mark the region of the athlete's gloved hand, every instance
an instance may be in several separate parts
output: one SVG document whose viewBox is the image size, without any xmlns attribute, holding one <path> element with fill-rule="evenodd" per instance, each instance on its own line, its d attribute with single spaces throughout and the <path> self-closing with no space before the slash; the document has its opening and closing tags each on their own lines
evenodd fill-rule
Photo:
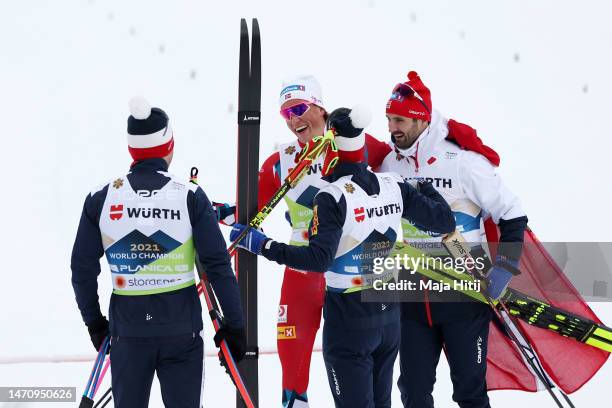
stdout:
<svg viewBox="0 0 612 408">
<path fill-rule="evenodd" d="M 371 113 L 368 107 L 361 105 L 356 105 L 350 109 L 348 108 L 337 108 L 328 116 L 327 127 L 335 129 L 337 136 L 340 136 L 348 138 L 355 138 L 361 134 L 365 127 L 367 127 L 371 120 Z"/>
<path fill-rule="evenodd" d="M 224 339 L 226 341 L 233 358 L 237 363 L 242 360 L 246 351 L 246 334 L 244 328 L 232 328 L 228 326 L 222 326 L 216 333 L 214 337 L 214 342 L 217 347 L 221 347 L 221 343 Z"/>
<path fill-rule="evenodd" d="M 359 128 L 354 125 L 350 115 L 352 109 L 344 108 L 337 108 L 329 115 L 328 120 L 328 128 L 332 128 L 335 129 L 337 135 L 342 137 L 353 138 L 360 135 L 364 128 Z"/>
<path fill-rule="evenodd" d="M 100 351 L 99 350 L 105 339 L 109 334 L 109 323 L 107 319 L 103 316 L 87 324 L 87 326 L 91 341 L 96 351 Z"/>
<path fill-rule="evenodd" d="M 236 206 L 228 203 L 221 203 L 212 201 L 213 208 L 216 212 L 218 222 L 224 225 L 231 226 L 235 225 L 235 218 Z"/>
<path fill-rule="evenodd" d="M 247 250 L 257 255 L 261 255 L 261 251 L 265 243 L 269 238 L 261 231 L 251 228 L 241 241 L 236 244 L 239 247 Z M 230 236 L 230 240 L 234 242 L 246 227 L 247 226 L 237 223 L 233 227 Z"/>
<path fill-rule="evenodd" d="M 491 268 L 486 275 L 487 281 L 487 293 L 492 299 L 499 300 L 504 293 L 514 275 L 520 274 L 520 270 L 518 268 L 519 262 L 513 259 L 499 255 L 497 255 L 495 264 Z"/>
</svg>

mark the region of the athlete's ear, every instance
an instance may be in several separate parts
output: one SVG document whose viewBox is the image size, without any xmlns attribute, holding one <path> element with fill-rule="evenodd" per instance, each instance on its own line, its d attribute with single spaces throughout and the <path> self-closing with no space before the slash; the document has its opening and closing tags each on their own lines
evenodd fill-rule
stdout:
<svg viewBox="0 0 612 408">
<path fill-rule="evenodd" d="M 313 105 L 318 109 L 318 112 L 322 115 L 320 116 L 325 117 L 326 113 L 325 109 L 317 105 Z"/>
</svg>

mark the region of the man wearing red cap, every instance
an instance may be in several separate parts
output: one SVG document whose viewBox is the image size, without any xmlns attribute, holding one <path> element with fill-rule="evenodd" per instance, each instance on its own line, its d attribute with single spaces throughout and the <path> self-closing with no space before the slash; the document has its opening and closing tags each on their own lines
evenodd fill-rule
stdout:
<svg viewBox="0 0 612 408">
<path fill-rule="evenodd" d="M 499 227 L 501 234 L 500 242 L 515 243 L 499 247 L 495 265 L 487 272 L 488 294 L 496 299 L 501 296 L 517 269 L 527 219 L 518 199 L 504 184 L 495 169 L 499 164 L 499 156 L 490 148 L 484 145 L 471 127 L 442 117 L 437 111 L 432 109 L 431 94 L 416 72 L 410 71 L 407 82 L 396 85 L 386 107 L 391 142 L 386 146 L 378 144 L 375 152 L 380 164 L 376 170 L 397 172 L 406 180 L 428 180 L 438 189 L 453 211 L 458 229 L 472 245 L 481 245 L 481 218 L 490 216 Z M 398 382 L 404 407 L 434 407 L 432 394 L 436 369 L 443 346 L 449 363 L 454 388 L 453 399 L 462 407 L 489 407 L 485 377 L 486 369 L 487 341 L 491 312 L 488 305 L 478 302 L 463 301 L 465 296 L 457 292 L 431 292 L 425 289 L 420 302 L 403 302 L 401 306 L 402 318 L 402 333 L 400 351 L 401 376 Z M 448 256 L 441 244 L 442 235 L 428 230 L 408 220 L 402 219 L 403 241 L 435 256 Z M 414 274 L 402 278 L 420 280 Z M 507 263 L 515 268 L 506 268 Z"/>
<path fill-rule="evenodd" d="M 71 258 L 72 283 L 78 305 L 95 349 L 99 349 L 107 336 L 111 336 L 112 383 L 113 399 L 116 407 L 134 408 L 147 407 L 154 373 L 158 377 L 165 407 L 201 407 L 204 376 L 203 326 L 201 305 L 195 284 L 194 258 L 198 255 L 222 307 L 226 322 L 215 336 L 215 341 L 226 340 L 235 360 L 241 360 L 246 349 L 243 317 L 237 282 L 231 267 L 229 256 L 212 207 L 203 190 L 194 184 L 181 180 L 166 172 L 173 156 L 174 139 L 168 116 L 160 108 L 151 108 L 143 98 L 134 98 L 130 103 L 131 114 L 128 119 L 128 147 L 133 160 L 130 171 L 93 190 L 86 198 Z M 108 321 L 102 314 L 98 300 L 97 279 L 100 272 L 99 260 L 105 253 L 109 265 L 113 284 Z"/>
</svg>

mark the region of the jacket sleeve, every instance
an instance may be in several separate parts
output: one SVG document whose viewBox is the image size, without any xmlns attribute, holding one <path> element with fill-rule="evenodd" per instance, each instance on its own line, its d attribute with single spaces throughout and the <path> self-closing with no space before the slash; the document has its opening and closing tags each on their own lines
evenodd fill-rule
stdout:
<svg viewBox="0 0 612 408">
<path fill-rule="evenodd" d="M 456 225 L 454 217 L 448 204 L 430 183 L 420 183 L 420 192 L 410 184 L 405 182 L 398 183 L 402 194 L 404 205 L 402 217 L 414 222 L 416 226 L 421 229 L 438 233 L 449 233 L 455 230 Z"/>
<path fill-rule="evenodd" d="M 499 224 L 500 219 L 509 220 L 526 215 L 517 196 L 512 193 L 503 182 L 493 166 L 484 156 L 470 151 L 464 151 L 460 158 L 459 169 L 458 171 L 462 189 L 468 198 L 476 204 L 486 213 L 490 214 L 495 223 Z"/>
<path fill-rule="evenodd" d="M 218 299 L 228 326 L 235 328 L 244 327 L 244 320 L 237 281 L 231 266 L 229 254 L 227 250 L 226 243 L 218 226 L 215 212 L 210 202 L 202 189 L 198 187 L 194 192 L 189 192 L 188 205 L 193 231 L 194 244 L 197 254 Z"/>
<path fill-rule="evenodd" d="M 100 214 L 108 186 L 101 191 L 88 195 L 85 200 L 71 256 L 71 269 L 72 273 L 71 280 L 76 300 L 84 322 L 88 324 L 102 317 L 99 303 L 97 278 L 101 271 L 99 259 L 104 255 L 104 250 L 99 225 Z"/>
<path fill-rule="evenodd" d="M 275 152 L 264 161 L 258 175 L 258 209 L 261 209 L 281 186 L 280 173 L 279 175 L 280 167 L 280 156 L 278 152 Z"/>
<path fill-rule="evenodd" d="M 321 192 L 314 198 L 313 217 L 309 231 L 310 235 L 308 246 L 294 246 L 274 241 L 268 241 L 262 250 L 262 255 L 272 261 L 300 270 L 318 272 L 325 272 L 332 265 L 342 234 L 342 229 L 346 211 L 346 203 L 343 196 L 338 203 L 331 194 Z"/>
<path fill-rule="evenodd" d="M 388 143 L 380 141 L 371 135 L 367 133 L 365 134 L 366 156 L 368 165 L 373 169 L 378 168 L 382 163 L 385 157 L 391 152 L 391 148 Z"/>
<path fill-rule="evenodd" d="M 524 233 L 528 220 L 519 200 L 507 187 L 497 173 L 495 168 L 486 158 L 479 154 L 467 150 L 460 159 L 459 170 L 460 179 L 463 190 L 467 197 L 479 206 L 484 212 L 489 214 L 495 223 L 499 225 L 500 231 L 500 242 L 508 244 L 499 246 L 497 253 L 515 259 L 520 258 Z"/>
</svg>

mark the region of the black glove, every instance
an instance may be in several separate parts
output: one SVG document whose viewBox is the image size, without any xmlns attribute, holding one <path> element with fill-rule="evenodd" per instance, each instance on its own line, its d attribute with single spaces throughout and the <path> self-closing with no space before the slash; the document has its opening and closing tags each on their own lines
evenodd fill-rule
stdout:
<svg viewBox="0 0 612 408">
<path fill-rule="evenodd" d="M 223 340 L 226 341 L 233 358 L 236 363 L 242 360 L 246 352 L 246 334 L 244 328 L 235 329 L 227 326 L 222 326 L 216 333 L 214 337 L 215 346 L 220 347 Z"/>
<path fill-rule="evenodd" d="M 349 138 L 353 138 L 359 136 L 363 130 L 363 128 L 358 128 L 354 126 L 350 116 L 352 110 L 347 108 L 337 108 L 329 115 L 328 120 L 328 128 L 332 128 L 336 130 L 337 135 Z"/>
<path fill-rule="evenodd" d="M 102 345 L 105 339 L 109 334 L 109 323 L 107 319 L 103 316 L 87 324 L 88 331 L 94 348 L 98 351 Z"/>
<path fill-rule="evenodd" d="M 437 191 L 433 186 L 431 182 L 424 180 L 418 180 L 417 185 L 417 191 L 418 191 L 422 194 L 429 197 L 433 194 L 437 193 Z"/>
</svg>

